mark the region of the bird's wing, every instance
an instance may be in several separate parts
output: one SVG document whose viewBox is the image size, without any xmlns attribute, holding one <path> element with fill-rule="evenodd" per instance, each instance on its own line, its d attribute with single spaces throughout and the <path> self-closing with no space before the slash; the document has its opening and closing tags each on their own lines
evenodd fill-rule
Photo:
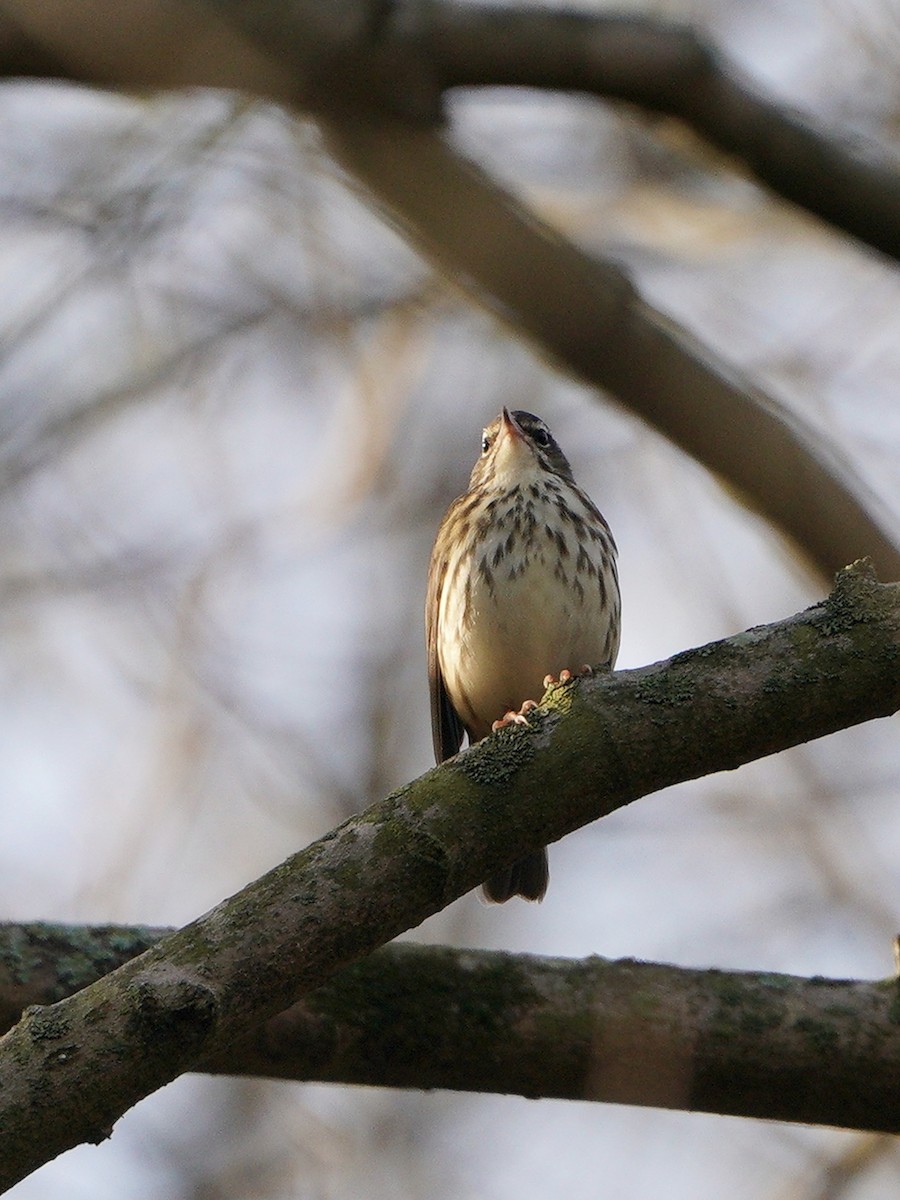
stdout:
<svg viewBox="0 0 900 1200">
<path fill-rule="evenodd" d="M 429 570 L 426 604 L 426 637 L 431 706 L 432 730 L 435 759 L 439 763 L 457 753 L 462 742 L 465 727 L 454 709 L 444 683 L 437 650 L 437 630 L 441 592 L 448 563 L 433 552 Z"/>
</svg>

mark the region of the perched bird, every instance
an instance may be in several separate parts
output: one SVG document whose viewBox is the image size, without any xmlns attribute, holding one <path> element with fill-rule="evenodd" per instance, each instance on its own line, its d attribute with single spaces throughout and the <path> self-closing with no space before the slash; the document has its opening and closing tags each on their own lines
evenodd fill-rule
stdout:
<svg viewBox="0 0 900 1200">
<path fill-rule="evenodd" d="M 439 763 L 459 751 L 464 730 L 470 745 L 515 716 L 525 700 L 542 694 L 545 679 L 585 666 L 612 667 L 620 639 L 620 600 L 614 539 L 601 513 L 575 482 L 569 463 L 544 422 L 533 414 L 505 409 L 483 432 L 482 453 L 473 470 L 468 490 L 451 504 L 438 531 L 430 562 L 426 608 L 426 631 L 435 758 Z M 484 898 L 500 903 L 518 894 L 529 900 L 542 900 L 549 878 L 546 848 L 520 860 L 484 881 Z"/>
</svg>

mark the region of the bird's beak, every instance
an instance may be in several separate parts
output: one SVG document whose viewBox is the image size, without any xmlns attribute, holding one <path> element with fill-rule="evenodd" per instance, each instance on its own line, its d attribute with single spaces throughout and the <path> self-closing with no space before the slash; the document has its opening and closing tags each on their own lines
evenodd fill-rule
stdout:
<svg viewBox="0 0 900 1200">
<path fill-rule="evenodd" d="M 504 434 L 512 439 L 525 440 L 525 436 L 522 430 L 508 409 L 505 406 L 502 410 L 503 428 Z"/>
</svg>

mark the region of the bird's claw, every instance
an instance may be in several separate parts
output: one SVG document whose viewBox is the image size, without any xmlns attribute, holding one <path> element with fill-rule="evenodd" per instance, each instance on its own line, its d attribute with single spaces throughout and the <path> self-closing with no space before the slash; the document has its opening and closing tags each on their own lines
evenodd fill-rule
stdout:
<svg viewBox="0 0 900 1200">
<path fill-rule="evenodd" d="M 537 703 L 532 700 L 526 700 L 519 711 L 508 711 L 501 719 L 497 720 L 492 723 L 492 733 L 511 725 L 523 725 L 527 726 L 529 724 L 526 714 L 538 707 Z"/>
<path fill-rule="evenodd" d="M 545 689 L 552 686 L 560 685 L 564 685 L 570 682 L 573 677 L 573 672 L 567 669 L 563 669 L 559 674 L 558 678 L 551 674 L 546 675 L 543 681 L 543 685 Z M 593 675 L 594 671 L 593 667 L 588 664 L 584 664 L 577 669 L 575 674 L 579 676 L 589 676 Z"/>
<path fill-rule="evenodd" d="M 509 711 L 500 719 L 492 722 L 492 733 L 511 725 L 528 725 L 527 714 L 539 706 L 535 700 L 526 700 L 522 705 L 519 711 Z M 565 685 L 573 679 L 573 672 L 567 669 L 563 669 L 557 678 L 551 674 L 545 676 L 543 682 L 544 689 L 557 685 Z M 580 676 L 586 676 L 593 675 L 593 669 L 590 665 L 584 664 L 574 673 Z"/>
<path fill-rule="evenodd" d="M 572 678 L 570 670 L 564 669 L 560 673 L 558 678 L 551 674 L 547 674 L 543 680 L 543 687 L 546 689 L 552 686 L 559 685 L 564 685 Z"/>
</svg>

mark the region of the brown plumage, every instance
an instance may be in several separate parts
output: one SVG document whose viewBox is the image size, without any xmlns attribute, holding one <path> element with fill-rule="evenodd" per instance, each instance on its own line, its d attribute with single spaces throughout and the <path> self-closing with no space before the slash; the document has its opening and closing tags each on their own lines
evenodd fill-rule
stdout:
<svg viewBox="0 0 900 1200">
<path fill-rule="evenodd" d="M 528 412 L 504 410 L 484 431 L 481 456 L 473 469 L 468 490 L 450 506 L 439 529 L 431 556 L 426 607 L 426 630 L 435 758 L 440 762 L 458 752 L 465 731 L 470 744 L 489 734 L 495 722 L 542 694 L 544 677 L 589 666 L 612 667 L 619 646 L 620 610 L 615 543 L 604 518 L 574 480 L 569 463 L 542 420 Z M 483 885 L 485 898 L 500 903 L 515 895 L 542 900 L 548 881 L 547 853 L 543 848 L 491 876 Z"/>
</svg>

